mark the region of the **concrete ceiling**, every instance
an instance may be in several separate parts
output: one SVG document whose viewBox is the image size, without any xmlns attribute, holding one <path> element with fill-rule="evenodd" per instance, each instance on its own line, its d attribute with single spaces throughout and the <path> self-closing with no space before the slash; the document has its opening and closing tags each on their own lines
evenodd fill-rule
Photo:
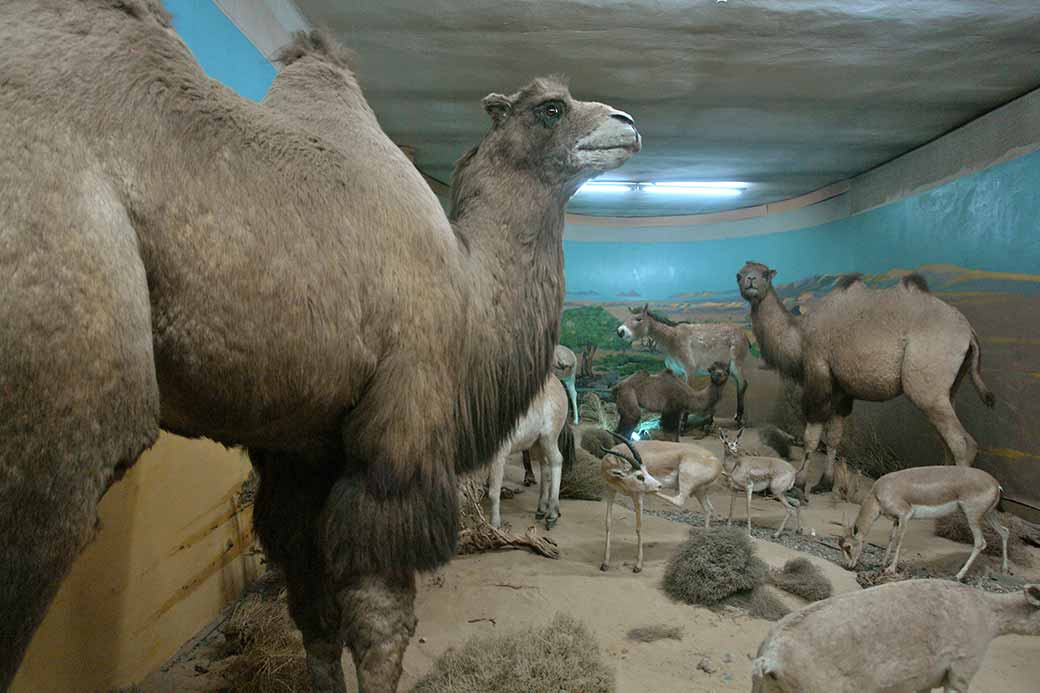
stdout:
<svg viewBox="0 0 1040 693">
<path fill-rule="evenodd" d="M 1034 0 L 553 0 L 295 0 L 311 26 L 332 28 L 357 54 L 361 81 L 385 131 L 397 142 L 414 146 L 419 169 L 444 182 L 450 181 L 453 162 L 486 131 L 488 124 L 479 102 L 490 91 L 513 91 L 534 76 L 554 72 L 568 75 L 575 98 L 604 101 L 633 114 L 645 140 L 642 153 L 604 178 L 626 180 L 735 180 L 751 184 L 741 197 L 723 200 L 630 193 L 576 196 L 569 207 L 572 212 L 625 216 L 700 213 L 749 206 L 796 196 L 873 168 L 1040 86 L 1040 2 Z"/>
</svg>

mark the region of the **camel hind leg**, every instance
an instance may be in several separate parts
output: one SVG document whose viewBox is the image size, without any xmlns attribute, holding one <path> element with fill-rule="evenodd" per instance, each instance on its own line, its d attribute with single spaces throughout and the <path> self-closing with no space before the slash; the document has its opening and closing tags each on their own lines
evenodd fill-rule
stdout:
<svg viewBox="0 0 1040 693">
<path fill-rule="evenodd" d="M 35 159 L 19 160 L 19 156 L 32 151 L 32 142 L 21 141 L 0 158 L 0 264 L 0 444 L 0 690 L 8 690 L 36 628 L 81 549 L 95 534 L 98 502 L 106 490 L 158 436 L 159 399 L 155 373 L 148 287 L 135 233 L 125 211 L 104 184 L 74 170 L 40 171 Z"/>
<path fill-rule="evenodd" d="M 906 348 L 902 372 L 902 384 L 904 393 L 927 417 L 935 427 L 955 464 L 970 467 L 974 462 L 978 448 L 977 443 L 961 423 L 953 407 L 953 396 L 964 376 L 963 353 L 954 360 L 949 357 L 939 358 L 927 348 L 918 348 L 913 341 Z"/>
</svg>

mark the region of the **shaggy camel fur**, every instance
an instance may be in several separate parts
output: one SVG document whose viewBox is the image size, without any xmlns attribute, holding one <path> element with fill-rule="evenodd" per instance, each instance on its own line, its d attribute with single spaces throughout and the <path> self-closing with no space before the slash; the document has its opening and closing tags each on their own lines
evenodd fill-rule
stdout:
<svg viewBox="0 0 1040 693">
<path fill-rule="evenodd" d="M 414 627 L 415 570 L 433 570 L 455 554 L 459 476 L 488 463 L 544 384 L 552 362 L 563 295 L 561 235 L 566 200 L 583 181 L 626 160 L 640 145 L 630 117 L 603 104 L 576 101 L 558 81 L 539 79 L 510 97 L 493 93 L 483 101 L 493 128 L 457 166 L 451 222 L 417 170 L 380 129 L 339 49 L 314 36 L 300 38 L 262 106 L 239 97 L 203 74 L 156 0 L 7 0 L 0 9 L 0 141 L 19 143 L 0 150 L 0 499 L 0 691 L 9 685 L 35 629 L 72 562 L 94 531 L 98 499 L 157 437 L 160 428 L 247 448 L 260 478 L 254 525 L 269 558 L 286 572 L 291 612 L 303 635 L 315 690 L 344 691 L 340 651 L 351 648 L 361 691 L 394 690 Z M 513 282 L 517 267 L 538 282 Z"/>
<path fill-rule="evenodd" d="M 1040 635 L 1040 585 L 1026 585 L 1021 593 L 993 594 L 943 579 L 900 581 L 837 596 L 804 607 L 775 624 L 759 648 L 753 664 L 753 693 L 928 693 L 937 686 L 947 693 L 968 693 L 971 681 L 981 666 L 992 639 L 1006 634 Z"/>
<path fill-rule="evenodd" d="M 1008 548 L 1009 530 L 1000 524 L 996 511 L 1002 495 L 1002 489 L 994 477 L 981 469 L 958 466 L 925 466 L 901 470 L 884 475 L 874 483 L 862 503 L 857 519 L 838 543 L 845 557 L 848 569 L 854 569 L 861 555 L 866 538 L 877 519 L 883 515 L 892 520 L 892 530 L 882 563 L 886 563 L 895 543 L 895 551 L 892 562 L 885 570 L 886 575 L 895 573 L 902 544 L 911 519 L 915 517 L 938 518 L 962 511 L 973 534 L 973 551 L 955 578 L 961 580 L 986 545 L 981 526 L 983 519 L 998 533 L 1002 543 L 1002 571 L 1008 572 Z"/>
<path fill-rule="evenodd" d="M 666 366 L 688 380 L 707 369 L 710 363 L 720 362 L 727 365 L 737 391 L 737 409 L 735 421 L 741 424 L 744 414 L 744 399 L 748 384 L 743 374 L 744 363 L 749 352 L 749 341 L 744 332 L 738 328 L 724 325 L 709 324 L 677 323 L 649 310 L 647 303 L 640 309 L 631 309 L 634 314 L 616 329 L 619 337 L 631 341 L 650 336 L 666 354 Z"/>
<path fill-rule="evenodd" d="M 547 380 L 544 388 L 521 419 L 511 436 L 496 453 L 489 470 L 489 493 L 491 512 L 490 524 L 497 529 L 501 526 L 500 501 L 506 461 L 510 454 L 520 451 L 535 451 L 541 463 L 538 505 L 535 518 L 545 520 L 546 529 L 550 529 L 557 523 L 559 516 L 559 491 L 563 468 L 573 466 L 575 454 L 574 439 L 568 421 L 568 399 L 564 387 L 556 377 L 550 376 Z"/>
<path fill-rule="evenodd" d="M 679 442 L 682 420 L 688 412 L 696 415 L 694 426 L 710 428 L 716 407 L 728 378 L 728 366 L 724 363 L 716 362 L 709 368 L 710 382 L 699 390 L 695 390 L 686 383 L 684 378 L 667 369 L 657 374 L 651 375 L 645 370 L 638 371 L 617 384 L 612 392 L 620 417 L 617 432 L 628 439 L 639 423 L 643 409 L 661 413 L 661 428 L 675 442 Z"/>
<path fill-rule="evenodd" d="M 978 445 L 957 419 L 952 402 L 963 377 L 968 373 L 982 401 L 992 408 L 996 400 L 982 380 L 980 372 L 980 346 L 974 330 L 960 311 L 930 294 L 924 278 L 911 274 L 894 286 L 882 289 L 869 289 L 855 274 L 840 279 L 837 288 L 817 302 L 809 314 L 794 316 L 787 310 L 771 284 L 777 271 L 750 260 L 736 275 L 741 295 L 750 303 L 752 326 L 766 363 L 803 385 L 802 409 L 806 419 L 804 459 L 817 449 L 826 424 L 827 461 L 823 477 L 830 478 L 846 418 L 852 411 L 854 400 L 887 401 L 904 393 L 934 424 L 955 464 L 971 466 L 975 458 Z"/>
</svg>

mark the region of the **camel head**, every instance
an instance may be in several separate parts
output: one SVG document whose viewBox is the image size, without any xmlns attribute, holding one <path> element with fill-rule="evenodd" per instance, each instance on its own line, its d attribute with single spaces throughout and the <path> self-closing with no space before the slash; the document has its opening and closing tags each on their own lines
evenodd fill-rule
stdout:
<svg viewBox="0 0 1040 693">
<path fill-rule="evenodd" d="M 715 361 L 708 369 L 708 374 L 713 385 L 720 387 L 727 383 L 729 375 L 729 369 L 728 364 L 720 361 Z"/>
<path fill-rule="evenodd" d="M 496 158 L 498 162 L 515 162 L 519 165 L 535 165 L 538 169 L 530 172 L 550 186 L 562 188 L 567 199 L 587 180 L 601 173 L 619 167 L 641 148 L 641 138 L 630 115 L 601 103 L 575 100 L 562 82 L 550 77 L 536 79 L 521 90 L 511 95 L 492 93 L 483 99 L 484 108 L 492 119 L 493 127 L 480 146 L 502 151 L 502 156 Z"/>
<path fill-rule="evenodd" d="M 755 304 L 768 294 L 771 287 L 771 282 L 777 271 L 769 268 L 766 265 L 752 261 L 747 261 L 743 268 L 736 275 L 739 289 L 742 297 L 750 303 Z"/>
<path fill-rule="evenodd" d="M 641 308 L 631 308 L 632 315 L 619 326 L 616 331 L 619 337 L 628 341 L 632 341 L 643 338 L 647 335 L 650 324 L 650 314 L 647 303 Z"/>
</svg>

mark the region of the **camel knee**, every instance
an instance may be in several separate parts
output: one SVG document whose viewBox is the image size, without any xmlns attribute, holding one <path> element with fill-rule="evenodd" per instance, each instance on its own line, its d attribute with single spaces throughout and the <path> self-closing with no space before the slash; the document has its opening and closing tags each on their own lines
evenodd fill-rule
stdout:
<svg viewBox="0 0 1040 693">
<path fill-rule="evenodd" d="M 417 621 L 414 611 L 415 587 L 414 574 L 406 576 L 368 576 L 354 580 L 350 585 L 339 591 L 336 598 L 341 614 L 340 637 L 351 651 L 356 667 L 360 691 L 395 691 L 401 674 L 403 655 L 415 631 Z"/>
</svg>

